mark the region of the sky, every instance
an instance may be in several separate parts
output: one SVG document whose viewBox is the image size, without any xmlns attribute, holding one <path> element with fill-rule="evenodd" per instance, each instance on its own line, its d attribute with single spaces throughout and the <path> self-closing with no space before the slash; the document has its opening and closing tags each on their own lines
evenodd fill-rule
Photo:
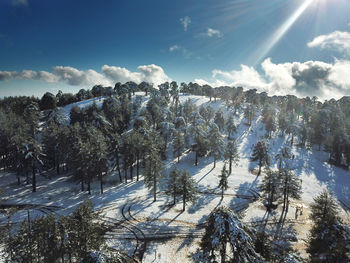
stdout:
<svg viewBox="0 0 350 263">
<path fill-rule="evenodd" d="M 166 81 L 193 82 L 215 86 L 225 85 L 256 89 L 260 92 L 265 91 L 272 95 L 316 96 L 321 99 L 339 98 L 350 93 L 350 0 L 178 0 L 174 1 L 160 0 L 105 0 L 101 1 L 83 0 L 0 0 L 0 96 L 30 95 L 41 96 L 47 91 L 56 93 L 60 90 L 73 93 L 82 88 L 91 88 L 97 84 L 112 86 L 117 82 L 134 81 L 138 83 L 144 81 L 152 83 L 156 86 Z"/>
</svg>

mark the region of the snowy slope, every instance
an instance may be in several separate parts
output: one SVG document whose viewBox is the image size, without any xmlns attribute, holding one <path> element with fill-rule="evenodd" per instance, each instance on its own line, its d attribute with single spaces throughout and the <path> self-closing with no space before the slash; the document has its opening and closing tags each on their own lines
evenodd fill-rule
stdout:
<svg viewBox="0 0 350 263">
<path fill-rule="evenodd" d="M 4 191 L 3 200 L 8 203 L 27 203 L 58 207 L 51 209 L 58 214 L 68 214 L 87 197 L 94 203 L 96 209 L 100 210 L 107 219 L 123 219 L 123 212 L 128 211 L 129 219 L 134 224 L 141 228 L 146 236 L 170 234 L 174 232 L 184 236 L 165 242 L 152 242 L 148 244 L 144 258 L 144 262 L 187 262 L 189 251 L 193 252 L 198 245 L 198 239 L 184 238 L 188 232 L 200 236 L 202 230 L 195 228 L 205 221 L 210 212 L 219 205 L 226 205 L 239 212 L 247 208 L 244 221 L 250 223 L 252 219 L 256 220 L 264 218 L 266 211 L 259 200 L 258 187 L 261 178 L 256 177 L 256 173 L 251 171 L 257 166 L 249 162 L 253 146 L 259 139 L 264 137 L 265 133 L 264 125 L 261 121 L 261 117 L 257 115 L 250 127 L 245 124 L 242 110 L 234 117 L 237 128 L 236 136 L 240 155 L 239 165 L 233 167 L 232 173 L 228 178 L 229 188 L 225 193 L 225 198 L 221 201 L 218 185 L 219 177 L 224 161 L 218 161 L 214 169 L 212 157 L 200 158 L 198 166 L 194 166 L 194 153 L 190 152 L 183 153 L 179 165 L 169 151 L 168 160 L 164 162 L 165 173 L 169 173 L 175 163 L 180 170 L 186 168 L 197 182 L 200 193 L 196 203 L 188 205 L 185 212 L 181 212 L 181 199 L 175 207 L 169 207 L 172 199 L 159 192 L 157 202 L 152 202 L 153 198 L 144 185 L 142 180 L 119 184 L 116 173 L 108 177 L 104 194 L 100 195 L 97 181 L 92 185 L 92 196 L 80 192 L 80 185 L 70 179 L 69 174 L 61 177 L 45 178 L 39 176 L 37 192 L 32 194 L 30 185 L 17 186 L 15 174 L 0 172 L 0 188 Z M 327 153 L 320 151 L 312 151 L 294 146 L 291 152 L 296 156 L 291 165 L 295 173 L 302 181 L 302 201 L 292 202 L 288 219 L 294 219 L 294 207 L 299 203 L 308 207 L 315 196 L 325 188 L 332 192 L 338 200 L 350 205 L 349 189 L 350 185 L 350 176 L 349 172 L 326 163 Z M 184 103 L 189 98 L 198 106 L 203 105 L 209 105 L 216 110 L 222 109 L 226 116 L 232 111 L 220 100 L 210 102 L 206 97 L 180 94 L 180 102 Z M 289 142 L 288 136 L 282 137 L 274 133 L 270 140 L 271 156 L 275 156 L 281 148 Z M 84 108 L 95 102 L 100 107 L 105 99 L 101 97 L 67 105 L 62 109 L 69 123 L 69 112 L 74 105 Z M 109 245 L 121 247 L 132 253 L 132 249 L 129 242 L 111 240 Z M 12 217 L 14 221 L 23 220 L 26 216 L 26 212 L 19 212 Z M 32 216 L 49 211 L 44 209 L 33 209 Z M 307 212 L 300 219 L 300 224 L 308 223 Z M 300 228 L 298 234 L 301 238 L 305 238 L 305 228 Z M 145 107 L 149 97 L 144 97 L 141 106 Z M 173 255 L 177 255 L 175 261 L 169 260 Z M 117 233 L 122 237 L 131 233 Z"/>
</svg>

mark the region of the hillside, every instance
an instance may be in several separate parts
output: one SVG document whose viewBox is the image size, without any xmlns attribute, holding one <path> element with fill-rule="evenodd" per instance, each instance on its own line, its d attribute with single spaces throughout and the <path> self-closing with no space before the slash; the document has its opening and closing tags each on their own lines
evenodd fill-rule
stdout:
<svg viewBox="0 0 350 263">
<path fill-rule="evenodd" d="M 58 175 L 52 170 L 39 173 L 37 177 L 36 192 L 32 192 L 32 186 L 23 182 L 18 186 L 15 173 L 2 171 L 0 173 L 3 204 L 23 204 L 32 205 L 30 217 L 46 214 L 53 212 L 56 216 L 70 214 L 86 197 L 91 200 L 96 210 L 100 211 L 105 224 L 112 226 L 107 233 L 108 245 L 128 252 L 130 256 L 143 254 L 142 262 L 190 262 L 189 255 L 198 248 L 200 239 L 204 233 L 203 227 L 211 211 L 220 206 L 227 206 L 237 213 L 241 213 L 243 222 L 256 229 L 263 229 L 275 237 L 284 246 L 291 246 L 298 250 L 302 257 L 306 258 L 306 242 L 312 222 L 309 218 L 310 206 L 316 196 L 326 189 L 335 197 L 341 208 L 340 215 L 347 223 L 348 217 L 350 178 L 348 170 L 328 164 L 329 154 L 316 146 L 307 148 L 299 146 L 297 137 L 291 147 L 291 134 L 274 131 L 267 137 L 262 115 L 262 108 L 259 108 L 248 126 L 244 111 L 248 107 L 250 103 L 243 104 L 234 115 L 235 109 L 224 100 L 218 99 L 210 101 L 209 97 L 192 95 L 179 94 L 179 102 L 183 105 L 189 100 L 199 107 L 212 108 L 215 112 L 222 111 L 225 121 L 232 115 L 237 128 L 233 135 L 236 141 L 239 158 L 237 165 L 233 165 L 232 172 L 228 177 L 228 188 L 221 200 L 221 191 L 218 187 L 219 180 L 225 161 L 222 157 L 217 160 L 215 166 L 213 157 L 209 155 L 199 158 L 197 167 L 195 164 L 195 152 L 188 147 L 181 155 L 179 164 L 173 154 L 173 133 L 166 134 L 168 146 L 165 153 L 167 159 L 162 161 L 164 177 L 160 179 L 157 201 L 153 202 L 153 195 L 145 185 L 143 174 L 145 170 L 141 168 L 140 181 L 128 179 L 127 183 L 121 182 L 116 169 L 110 171 L 104 178 L 104 194 L 100 194 L 99 180 L 92 181 L 91 194 L 80 191 L 81 185 L 72 176 L 73 170 Z M 302 192 L 300 200 L 291 199 L 288 212 L 282 224 L 278 224 L 282 206 L 278 205 L 277 209 L 268 213 L 259 187 L 266 174 L 264 168 L 261 175 L 257 177 L 258 169 L 257 162 L 250 161 L 254 146 L 260 140 L 267 140 L 271 159 L 270 169 L 278 170 L 278 161 L 274 158 L 284 146 L 289 146 L 293 157 L 288 160 L 288 165 L 299 181 Z M 187 205 L 186 210 L 182 211 L 181 197 L 175 206 L 171 206 L 172 198 L 164 192 L 166 186 L 165 179 L 175 165 L 180 170 L 186 169 L 194 180 L 198 188 L 198 200 Z M 140 108 L 132 115 L 129 127 L 124 133 L 130 132 L 138 116 L 145 110 L 151 96 L 138 91 L 131 101 L 140 100 Z M 95 100 L 99 103 L 98 107 L 102 108 L 103 97 L 68 105 L 63 108 L 66 120 L 65 125 L 69 125 L 69 113 L 74 104 L 84 109 Z M 18 210 L 10 220 L 17 223 L 27 218 L 26 210 Z M 225 144 L 229 141 L 227 130 L 223 129 L 222 133 Z M 295 212 L 297 207 L 303 207 L 303 213 L 296 218 Z M 301 125 L 303 119 L 298 119 L 296 126 Z M 2 215 L 1 221 L 6 223 L 6 216 Z M 280 110 L 277 106 L 276 111 Z"/>
</svg>

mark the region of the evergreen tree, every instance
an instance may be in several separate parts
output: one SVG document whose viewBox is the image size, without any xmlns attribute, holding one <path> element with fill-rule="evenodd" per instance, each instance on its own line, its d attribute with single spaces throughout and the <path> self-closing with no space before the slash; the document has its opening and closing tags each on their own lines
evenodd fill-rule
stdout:
<svg viewBox="0 0 350 263">
<path fill-rule="evenodd" d="M 171 172 L 169 174 L 167 178 L 166 185 L 166 189 L 165 193 L 168 195 L 173 197 L 173 205 L 177 204 L 176 203 L 176 198 L 178 194 L 179 196 L 179 190 L 180 178 L 181 174 L 176 165 Z"/>
<path fill-rule="evenodd" d="M 263 141 L 258 141 L 255 146 L 254 145 L 253 152 L 251 157 L 251 161 L 258 161 L 259 169 L 259 170 L 257 175 L 259 176 L 260 175 L 262 166 L 268 166 L 270 163 L 269 153 L 268 155 L 269 148 L 267 142 Z"/>
<path fill-rule="evenodd" d="M 202 120 L 196 120 L 190 128 L 191 133 L 194 140 L 194 144 L 192 145 L 192 149 L 195 153 L 195 164 L 197 167 L 198 163 L 198 158 L 203 156 L 207 153 L 209 146 L 208 148 L 209 143 L 207 139 L 207 129 L 205 125 L 200 121 Z"/>
<path fill-rule="evenodd" d="M 40 144 L 35 140 L 30 140 L 30 141 L 24 144 L 24 158 L 28 165 L 31 169 L 32 173 L 32 192 L 36 192 L 36 174 L 39 167 L 43 165 L 42 157 L 43 157 L 42 149 Z"/>
<path fill-rule="evenodd" d="M 149 153 L 148 160 L 146 168 L 144 172 L 144 181 L 148 189 L 150 189 L 153 193 L 154 199 L 154 203 L 156 200 L 157 186 L 160 178 L 162 174 L 162 164 L 159 151 L 156 148 L 152 147 Z"/>
<path fill-rule="evenodd" d="M 235 140 L 231 140 L 226 144 L 226 148 L 225 153 L 224 155 L 225 159 L 229 161 L 229 169 L 228 174 L 231 174 L 232 170 L 232 164 L 238 165 L 239 160 L 240 158 L 238 152 L 237 145 Z"/>
<path fill-rule="evenodd" d="M 195 201 L 197 198 L 197 189 L 196 184 L 194 180 L 190 175 L 187 170 L 183 170 L 180 176 L 180 181 L 179 179 L 180 185 L 179 193 L 182 195 L 183 203 L 183 211 L 185 211 L 185 209 L 186 203 L 190 201 L 191 202 Z"/>
<path fill-rule="evenodd" d="M 310 255 L 310 262 L 332 262 L 341 263 L 350 261 L 350 245 L 349 241 L 350 237 L 350 231 L 349 227 L 342 223 L 338 215 L 338 206 L 336 202 L 333 198 L 327 191 L 323 191 L 321 194 L 314 198 L 314 202 L 311 206 L 311 215 L 310 217 L 314 223 L 310 232 L 308 243 L 307 251 Z"/>
<path fill-rule="evenodd" d="M 282 164 L 284 161 L 285 163 L 287 159 L 291 159 L 292 157 L 291 150 L 288 146 L 284 146 L 275 157 L 275 159 L 279 162 L 278 167 L 280 169 L 282 169 Z M 288 165 L 288 163 L 285 164 Z"/>
<path fill-rule="evenodd" d="M 213 119 L 215 115 L 215 111 L 211 106 L 207 106 L 201 105 L 201 107 L 199 109 L 199 113 L 205 122 L 207 126 L 208 125 L 209 125 L 212 120 Z"/>
<path fill-rule="evenodd" d="M 175 158 L 176 156 L 179 164 L 180 161 L 180 157 L 184 150 L 185 146 L 184 138 L 184 134 L 179 131 L 176 131 L 175 134 L 173 142 L 173 152 Z"/>
<path fill-rule="evenodd" d="M 207 141 L 209 142 L 209 148 L 210 154 L 214 159 L 214 169 L 216 166 L 216 161 L 222 157 L 224 153 L 224 142 L 223 137 L 220 132 L 218 126 L 214 124 L 212 124 L 209 130 L 208 137 Z"/>
<path fill-rule="evenodd" d="M 218 185 L 221 190 L 221 200 L 223 199 L 224 195 L 224 191 L 228 189 L 228 182 L 227 178 L 228 176 L 228 172 L 226 168 L 226 163 L 225 163 L 222 170 L 220 175 L 219 177 L 220 181 L 219 179 L 219 185 Z"/>
<path fill-rule="evenodd" d="M 251 104 L 252 103 L 248 104 L 244 111 L 244 117 L 247 121 L 249 126 L 251 126 L 252 122 L 253 119 L 256 113 L 256 106 Z"/>
<path fill-rule="evenodd" d="M 236 132 L 237 128 L 234 122 L 234 119 L 232 114 L 230 114 L 226 124 L 226 128 L 228 133 L 228 138 L 231 139 L 231 135 Z"/>
<path fill-rule="evenodd" d="M 199 263 L 200 262 L 210 263 L 219 262 L 223 263 L 226 262 L 248 262 L 257 263 L 263 262 L 259 254 L 254 249 L 254 241 L 252 231 L 242 223 L 232 210 L 224 207 L 220 207 L 212 211 L 207 220 L 205 229 L 205 233 L 201 240 L 200 249 L 193 256 L 194 261 Z"/>
<path fill-rule="evenodd" d="M 222 111 L 217 111 L 215 115 L 214 122 L 218 127 L 221 132 L 225 126 L 225 119 Z"/>
<path fill-rule="evenodd" d="M 281 182 L 280 179 L 279 172 L 273 171 L 269 169 L 268 169 L 265 176 L 262 181 L 261 186 L 260 184 L 259 188 L 262 193 L 265 200 L 267 200 L 267 209 L 270 211 L 273 207 L 273 202 L 279 199 L 280 195 L 280 186 Z"/>
<path fill-rule="evenodd" d="M 279 173 L 280 173 L 281 186 L 280 191 L 282 192 L 283 198 L 283 206 L 280 221 L 281 222 L 287 214 L 288 213 L 289 203 L 289 198 L 293 198 L 299 200 L 300 200 L 302 191 L 301 190 L 300 180 L 296 177 L 294 173 L 287 167 L 282 169 L 281 169 Z"/>
</svg>

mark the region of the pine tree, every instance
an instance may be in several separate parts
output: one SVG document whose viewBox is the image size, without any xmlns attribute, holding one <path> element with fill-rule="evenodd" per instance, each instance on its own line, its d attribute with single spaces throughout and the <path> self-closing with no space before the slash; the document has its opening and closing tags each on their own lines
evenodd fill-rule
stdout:
<svg viewBox="0 0 350 263">
<path fill-rule="evenodd" d="M 228 182 L 227 178 L 228 176 L 228 172 L 226 168 L 226 163 L 225 163 L 222 170 L 219 179 L 220 177 L 219 186 L 220 190 L 221 188 L 221 200 L 223 199 L 224 195 L 224 191 L 228 189 Z"/>
<path fill-rule="evenodd" d="M 202 120 L 196 120 L 190 128 L 190 129 L 194 142 L 193 146 L 192 144 L 192 149 L 195 153 L 195 163 L 196 167 L 198 164 L 198 158 L 203 156 L 207 153 L 209 146 L 208 148 L 209 143 L 207 139 L 207 129 L 205 125 L 200 121 Z"/>
<path fill-rule="evenodd" d="M 204 121 L 205 121 L 206 125 L 209 125 L 212 120 L 213 119 L 215 115 L 215 111 L 211 106 L 207 106 L 201 105 L 200 109 L 199 107 L 199 112 Z"/>
<path fill-rule="evenodd" d="M 281 169 L 279 173 L 280 173 L 281 187 L 280 189 L 282 193 L 283 197 L 283 206 L 280 221 L 281 222 L 287 214 L 288 213 L 289 203 L 289 198 L 293 198 L 299 200 L 300 200 L 302 191 L 301 190 L 300 181 L 291 170 L 288 167 Z"/>
<path fill-rule="evenodd" d="M 259 187 L 259 188 L 262 193 L 265 200 L 267 200 L 267 208 L 270 212 L 273 206 L 273 202 L 279 199 L 280 195 L 280 188 L 281 180 L 280 182 L 279 172 L 273 171 L 269 169 L 268 169 L 265 176 L 262 181 L 262 182 Z"/>
<path fill-rule="evenodd" d="M 311 215 L 310 217 L 314 223 L 309 236 L 307 251 L 310 255 L 310 262 L 350 262 L 350 246 L 349 241 L 350 235 L 350 231 L 349 227 L 342 223 L 338 215 L 338 205 L 334 199 L 327 191 L 323 191 L 321 194 L 314 198 L 314 202 L 311 206 Z"/>
<path fill-rule="evenodd" d="M 222 111 L 217 111 L 219 112 L 216 112 L 214 120 L 214 122 L 218 127 L 220 131 L 222 131 L 225 125 L 225 119 Z"/>
<path fill-rule="evenodd" d="M 180 176 L 181 174 L 176 165 L 171 172 L 169 174 L 167 178 L 166 187 L 166 191 L 164 192 L 168 195 L 173 197 L 173 205 L 177 204 L 176 203 L 176 198 L 179 193 Z"/>
<path fill-rule="evenodd" d="M 144 181 L 148 189 L 150 189 L 153 193 L 154 199 L 154 203 L 156 200 L 157 186 L 160 178 L 162 174 L 162 164 L 159 151 L 155 148 L 153 146 L 150 150 L 147 164 L 146 169 L 144 173 Z"/>
<path fill-rule="evenodd" d="M 279 162 L 278 167 L 280 169 L 282 169 L 282 164 L 284 161 L 285 163 L 287 159 L 291 159 L 292 157 L 291 150 L 288 146 L 284 146 L 275 157 L 275 159 Z M 288 163 L 285 164 L 288 165 Z"/>
<path fill-rule="evenodd" d="M 217 125 L 213 124 L 212 124 L 209 131 L 207 141 L 209 142 L 210 154 L 214 159 L 214 169 L 216 166 L 216 161 L 222 157 L 223 156 L 224 146 L 223 136 L 221 134 Z"/>
<path fill-rule="evenodd" d="M 184 138 L 184 134 L 179 131 L 176 131 L 175 134 L 173 142 L 173 152 L 175 158 L 176 156 L 179 164 L 180 161 L 180 157 L 184 150 L 185 145 Z"/>
<path fill-rule="evenodd" d="M 226 124 L 226 128 L 228 133 L 228 138 L 231 139 L 231 135 L 236 132 L 237 128 L 234 122 L 234 119 L 232 114 L 230 114 Z"/>
<path fill-rule="evenodd" d="M 250 104 L 248 104 L 244 111 L 244 118 L 248 121 L 248 125 L 251 126 L 252 122 L 253 119 L 256 113 L 256 108 L 254 104 L 253 106 L 250 102 Z"/>
<path fill-rule="evenodd" d="M 259 254 L 254 249 L 254 239 L 251 230 L 240 221 L 237 215 L 230 209 L 224 207 L 220 207 L 212 211 L 207 220 L 205 229 L 205 233 L 201 240 L 200 249 L 193 256 L 195 262 L 202 262 L 208 263 L 221 262 L 221 263 L 228 262 L 248 262 L 257 263 L 263 262 Z"/>
<path fill-rule="evenodd" d="M 229 169 L 228 174 L 231 174 L 232 170 L 232 164 L 238 165 L 239 160 L 240 158 L 238 152 L 237 145 L 235 140 L 231 140 L 226 144 L 226 148 L 225 153 L 224 155 L 225 159 L 229 161 Z"/>
<path fill-rule="evenodd" d="M 29 166 L 30 168 L 31 166 L 32 174 L 32 192 L 36 192 L 36 173 L 39 166 L 43 165 L 42 157 L 43 157 L 42 149 L 40 144 L 35 140 L 32 140 L 24 144 L 24 154 L 26 162 L 28 162 Z"/>
<path fill-rule="evenodd" d="M 259 169 L 257 176 L 259 176 L 260 175 L 262 166 L 268 166 L 270 163 L 269 153 L 268 155 L 269 148 L 267 142 L 263 141 L 258 141 L 255 146 L 254 145 L 253 152 L 251 157 L 251 161 L 258 161 Z"/>
<path fill-rule="evenodd" d="M 192 202 L 196 200 L 197 198 L 197 188 L 194 180 L 190 175 L 187 170 L 183 170 L 180 177 L 180 187 L 179 192 L 182 196 L 183 202 L 183 211 L 185 211 L 185 208 L 186 204 L 188 201 Z"/>
</svg>

